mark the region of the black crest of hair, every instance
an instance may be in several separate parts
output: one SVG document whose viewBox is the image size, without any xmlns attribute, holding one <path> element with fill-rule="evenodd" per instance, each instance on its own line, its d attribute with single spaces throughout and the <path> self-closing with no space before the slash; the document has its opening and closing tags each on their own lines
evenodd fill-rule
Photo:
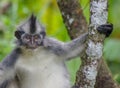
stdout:
<svg viewBox="0 0 120 88">
<path fill-rule="evenodd" d="M 36 29 L 36 16 L 35 16 L 32 14 L 29 20 L 30 22 L 30 32 L 31 34 L 35 33 Z"/>
</svg>

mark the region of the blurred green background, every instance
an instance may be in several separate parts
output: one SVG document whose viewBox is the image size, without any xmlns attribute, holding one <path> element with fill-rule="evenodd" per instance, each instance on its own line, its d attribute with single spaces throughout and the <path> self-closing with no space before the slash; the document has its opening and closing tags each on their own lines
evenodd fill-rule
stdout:
<svg viewBox="0 0 120 88">
<path fill-rule="evenodd" d="M 61 14 L 57 5 L 56 0 L 0 0 L 0 60 L 1 60 L 13 49 L 15 45 L 14 44 L 15 37 L 14 36 L 14 32 L 16 29 L 17 25 L 27 18 L 32 14 L 30 13 L 34 13 L 42 24 L 46 27 L 47 35 L 58 39 L 65 42 L 70 41 L 70 39 L 68 35 L 64 24 L 62 20 Z M 112 71 L 114 79 L 118 81 L 120 84 L 120 17 L 120 0 L 109 0 L 109 16 L 108 21 L 114 24 L 114 30 L 111 36 L 105 40 L 104 51 L 104 55 L 105 59 L 106 59 L 111 71 Z M 75 75 L 76 72 L 79 67 L 80 62 L 79 59 L 79 58 L 72 60 L 69 62 L 67 62 L 68 67 L 71 75 L 71 83 L 74 83 Z M 80 0 L 84 13 L 85 16 L 87 20 L 88 23 L 89 21 L 89 0 Z"/>
</svg>

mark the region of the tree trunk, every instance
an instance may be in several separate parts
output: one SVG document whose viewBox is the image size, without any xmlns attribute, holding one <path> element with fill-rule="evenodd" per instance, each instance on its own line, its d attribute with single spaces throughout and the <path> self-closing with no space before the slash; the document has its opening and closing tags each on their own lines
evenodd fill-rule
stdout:
<svg viewBox="0 0 120 88">
<path fill-rule="evenodd" d="M 108 66 L 103 58 L 102 58 L 100 67 L 98 73 L 96 80 L 95 88 L 120 88 L 120 86 L 113 80 L 112 75 L 108 67 Z"/>
<path fill-rule="evenodd" d="M 58 4 L 63 17 L 64 23 L 65 23 L 67 28 L 68 28 L 68 32 L 70 36 L 72 39 L 75 38 L 81 34 L 85 33 L 86 31 L 87 33 L 87 23 L 84 16 L 80 5 L 79 4 L 78 0 L 58 0 Z M 117 88 L 119 87 L 115 86 L 117 84 L 113 81 L 112 76 L 109 70 L 108 71 L 108 67 L 105 62 L 104 59 L 101 59 L 101 63 L 102 63 L 100 66 L 100 67 L 97 77 L 97 81 L 95 87 L 96 88 Z M 81 69 L 79 69 L 76 75 L 76 81 L 75 85 L 76 87 L 78 84 L 78 88 L 80 88 L 80 82 L 81 78 L 80 77 L 80 73 Z M 110 85 L 115 84 L 112 86 L 108 86 L 108 84 L 112 84 Z M 71 20 L 69 19 L 74 18 L 74 21 L 73 19 Z M 100 85 L 102 84 L 104 83 L 104 85 Z M 109 73 L 109 77 L 108 75 Z"/>
<path fill-rule="evenodd" d="M 90 14 L 90 19 L 89 34 L 87 42 L 86 41 L 87 46 L 83 56 L 81 57 L 82 61 L 82 65 L 81 65 L 79 74 L 80 78 L 79 85 L 76 86 L 79 86 L 79 88 L 94 88 L 96 81 L 96 79 L 98 71 L 99 68 L 102 55 L 103 46 L 103 42 L 105 37 L 104 35 L 100 35 L 97 31 L 97 27 L 100 25 L 108 23 L 107 22 L 107 0 L 91 0 L 90 3 L 90 10 L 91 16 Z"/>
</svg>

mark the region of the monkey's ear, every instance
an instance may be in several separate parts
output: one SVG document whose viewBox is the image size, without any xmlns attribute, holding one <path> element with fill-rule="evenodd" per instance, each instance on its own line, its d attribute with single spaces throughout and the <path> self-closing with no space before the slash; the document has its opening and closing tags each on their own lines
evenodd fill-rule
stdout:
<svg viewBox="0 0 120 88">
<path fill-rule="evenodd" d="M 44 38 L 46 36 L 46 32 L 44 31 L 40 32 L 40 33 Z"/>
<path fill-rule="evenodd" d="M 20 39 L 22 34 L 24 34 L 24 31 L 20 31 L 19 30 L 15 31 L 15 34 L 14 34 L 17 39 Z"/>
</svg>

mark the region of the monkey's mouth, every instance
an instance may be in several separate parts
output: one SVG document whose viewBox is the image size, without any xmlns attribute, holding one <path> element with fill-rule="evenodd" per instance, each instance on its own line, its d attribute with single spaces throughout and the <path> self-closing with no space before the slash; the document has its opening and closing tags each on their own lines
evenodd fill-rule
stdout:
<svg viewBox="0 0 120 88">
<path fill-rule="evenodd" d="M 25 48 L 29 49 L 33 49 L 31 50 L 39 48 L 41 45 L 41 43 L 37 44 L 39 43 L 36 43 L 32 44 L 25 44 L 25 46 L 24 44 Z"/>
<path fill-rule="evenodd" d="M 39 47 L 37 46 L 28 46 L 25 48 L 30 49 L 37 49 Z"/>
<path fill-rule="evenodd" d="M 38 47 L 30 47 L 27 49 L 36 49 Z"/>
</svg>

